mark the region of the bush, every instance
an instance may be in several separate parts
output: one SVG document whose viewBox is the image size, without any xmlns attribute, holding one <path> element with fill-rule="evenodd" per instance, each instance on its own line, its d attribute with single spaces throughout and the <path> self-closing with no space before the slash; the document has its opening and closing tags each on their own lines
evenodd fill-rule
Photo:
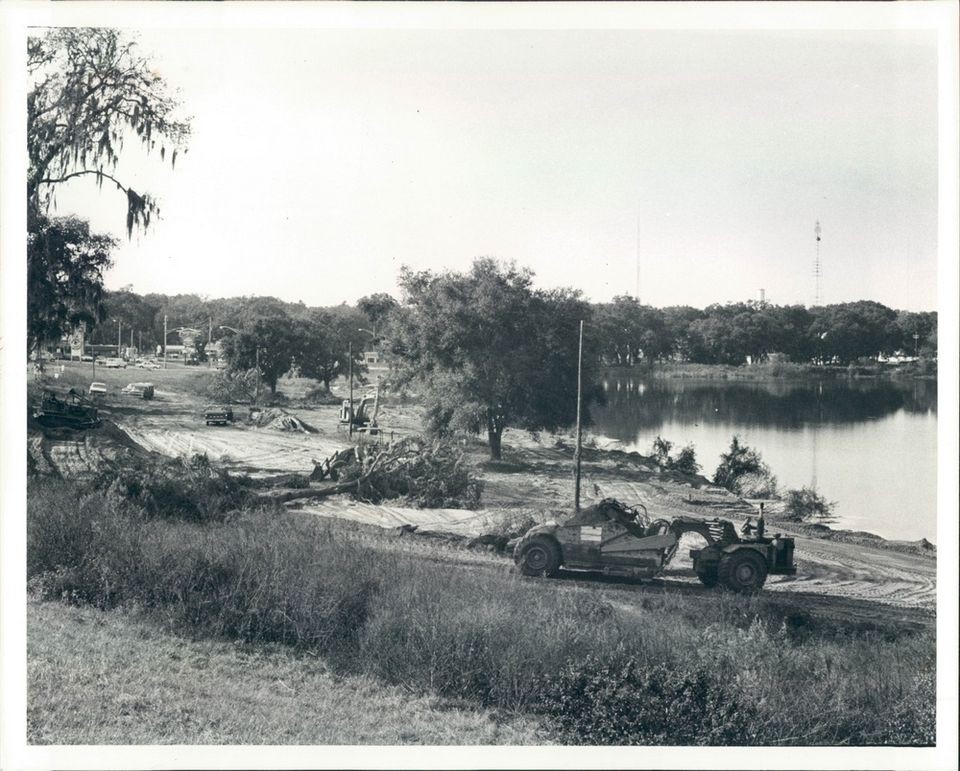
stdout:
<svg viewBox="0 0 960 771">
<path fill-rule="evenodd" d="M 256 394 L 256 371 L 252 369 L 245 371 L 236 371 L 227 369 L 219 372 L 208 385 L 206 389 L 206 395 L 209 400 L 219 403 L 252 403 Z"/>
<path fill-rule="evenodd" d="M 95 536 L 92 527 L 92 520 L 102 499 L 81 495 L 74 483 L 51 477 L 46 477 L 40 482 L 30 482 L 30 494 L 27 499 L 27 575 L 32 576 L 44 572 L 77 565 L 88 551 Z"/>
<path fill-rule="evenodd" d="M 129 465 L 122 468 L 104 471 L 93 483 L 94 489 L 103 489 L 109 497 L 139 505 L 147 515 L 200 522 L 221 519 L 230 511 L 239 509 L 248 502 L 250 494 L 243 480 L 211 465 L 206 455 L 195 455 L 190 459 L 142 458 L 132 459 Z"/>
<path fill-rule="evenodd" d="M 320 385 L 307 391 L 302 400 L 304 404 L 315 405 L 340 405 L 342 400 L 323 385 Z"/>
<path fill-rule="evenodd" d="M 681 449 L 678 455 L 672 458 L 670 454 L 674 444 L 658 435 L 654 440 L 651 452 L 659 467 L 668 470 L 676 471 L 688 475 L 697 475 L 702 467 L 697 463 L 694 446 L 690 444 Z"/>
<path fill-rule="evenodd" d="M 790 521 L 799 522 L 817 521 L 823 523 L 835 520 L 834 510 L 836 503 L 829 501 L 818 493 L 815 488 L 806 486 L 799 489 L 791 489 L 786 492 L 783 518 Z"/>
<path fill-rule="evenodd" d="M 749 744 L 756 740 L 756 731 L 752 727 L 756 714 L 755 706 L 735 691 L 720 682 L 715 672 L 701 667 L 658 664 L 645 668 L 632 657 L 622 662 L 609 662 L 599 657 L 592 656 L 569 664 L 558 675 L 549 679 L 541 709 L 556 720 L 565 739 L 571 743 L 607 745 L 714 745 Z"/>
<path fill-rule="evenodd" d="M 714 475 L 714 483 L 725 488 L 738 495 L 750 497 L 766 497 L 775 495 L 777 487 L 776 478 L 767 464 L 763 462 L 759 452 L 740 442 L 739 436 L 734 435 L 728 452 L 721 455 L 721 461 Z M 758 492 L 765 493 L 761 495 L 752 494 Z"/>
</svg>

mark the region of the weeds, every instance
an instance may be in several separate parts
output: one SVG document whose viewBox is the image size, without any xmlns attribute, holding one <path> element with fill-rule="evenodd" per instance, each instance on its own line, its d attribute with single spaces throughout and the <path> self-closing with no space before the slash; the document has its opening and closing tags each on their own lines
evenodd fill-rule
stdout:
<svg viewBox="0 0 960 771">
<path fill-rule="evenodd" d="M 107 469 L 93 482 L 92 489 L 104 489 L 108 497 L 136 504 L 148 515 L 176 519 L 182 519 L 200 522 L 221 519 L 227 512 L 237 510 L 249 501 L 249 491 L 243 478 L 229 475 L 224 470 L 213 467 L 206 455 L 195 455 L 190 458 L 133 458 L 124 467 Z"/>
<path fill-rule="evenodd" d="M 246 510 L 198 522 L 151 515 L 139 496 L 84 490 L 65 480 L 45 480 L 42 486 L 31 481 L 28 499 L 28 566 L 31 587 L 39 596 L 104 607 L 131 606 L 181 632 L 258 643 L 279 643 L 321 655 L 335 671 L 370 675 L 413 692 L 438 694 L 508 711 L 539 712 L 550 719 L 560 740 L 579 743 L 734 744 L 931 743 L 934 639 L 927 633 L 890 638 L 869 632 L 822 633 L 808 624 L 801 630 L 761 598 L 714 594 L 708 603 L 697 603 L 681 593 L 651 593 L 628 611 L 613 607 L 590 589 L 529 580 L 504 572 L 479 573 L 390 548 L 391 541 L 354 541 L 310 517 L 280 510 Z"/>
</svg>

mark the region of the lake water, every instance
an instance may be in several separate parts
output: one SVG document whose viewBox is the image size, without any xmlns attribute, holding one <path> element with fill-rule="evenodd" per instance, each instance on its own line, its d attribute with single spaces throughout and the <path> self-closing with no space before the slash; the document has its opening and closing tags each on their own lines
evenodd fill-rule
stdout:
<svg viewBox="0 0 960 771">
<path fill-rule="evenodd" d="M 726 451 L 734 434 L 759 452 L 778 478 L 781 490 L 813 485 L 828 499 L 837 502 L 835 527 L 869 531 L 887 538 L 915 540 L 922 537 L 936 543 L 937 497 L 937 381 L 854 380 L 835 378 L 812 381 L 780 381 L 757 383 L 716 380 L 643 378 L 625 373 L 611 373 L 605 378 L 606 406 L 591 406 L 592 432 L 620 440 L 629 448 L 648 455 L 657 434 L 681 447 L 692 442 L 704 476 L 712 477 L 722 452 Z"/>
</svg>

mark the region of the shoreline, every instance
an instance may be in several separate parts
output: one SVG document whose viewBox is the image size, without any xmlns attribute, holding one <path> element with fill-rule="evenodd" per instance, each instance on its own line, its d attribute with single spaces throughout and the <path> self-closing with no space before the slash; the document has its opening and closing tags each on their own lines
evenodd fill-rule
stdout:
<svg viewBox="0 0 960 771">
<path fill-rule="evenodd" d="M 888 367 L 881 365 L 862 366 L 858 365 L 841 366 L 837 365 L 821 366 L 780 362 L 768 362 L 749 365 L 670 363 L 638 364 L 621 366 L 605 365 L 600 368 L 601 377 L 609 377 L 617 374 L 668 379 L 689 379 L 755 381 L 805 380 L 826 377 L 833 378 L 938 381 L 937 371 L 930 373 L 918 372 L 898 366 Z"/>
</svg>

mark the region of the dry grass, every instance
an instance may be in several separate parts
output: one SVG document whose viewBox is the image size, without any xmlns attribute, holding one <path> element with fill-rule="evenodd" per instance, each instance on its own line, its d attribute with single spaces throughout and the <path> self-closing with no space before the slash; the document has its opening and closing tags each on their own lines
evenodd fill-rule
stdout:
<svg viewBox="0 0 960 771">
<path fill-rule="evenodd" d="M 209 640 L 190 640 L 162 632 L 155 625 L 118 611 L 105 612 L 53 603 L 28 603 L 28 741 L 35 744 L 457 744 L 532 744 L 546 741 L 536 720 L 520 717 L 501 719 L 486 710 L 450 704 L 433 697 L 416 697 L 363 676 L 336 677 L 321 660 L 278 646 L 245 646 Z"/>
<path fill-rule="evenodd" d="M 95 493 L 83 499 L 77 519 L 53 516 L 46 510 L 80 491 L 62 482 L 39 491 L 34 482 L 28 497 L 30 549 L 44 555 L 43 561 L 28 560 L 35 571 L 32 586 L 45 596 L 110 607 L 136 607 L 177 631 L 265 646 L 282 643 L 306 654 L 319 655 L 340 674 L 363 674 L 410 692 L 456 699 L 509 712 L 541 712 L 554 718 L 556 734 L 565 741 L 617 743 L 928 744 L 933 740 L 934 641 L 931 633 L 892 629 L 860 629 L 840 621 L 814 621 L 758 598 L 715 592 L 694 602 L 683 593 L 665 590 L 626 607 L 587 587 L 525 579 L 502 568 L 482 571 L 449 561 L 385 546 L 373 538 L 350 538 L 310 517 L 288 512 L 255 511 L 204 524 L 156 519 Z M 659 732 L 651 732 L 647 723 L 616 722 L 617 712 L 630 703 L 677 711 Z M 730 719 L 703 721 L 704 709 Z"/>
</svg>

